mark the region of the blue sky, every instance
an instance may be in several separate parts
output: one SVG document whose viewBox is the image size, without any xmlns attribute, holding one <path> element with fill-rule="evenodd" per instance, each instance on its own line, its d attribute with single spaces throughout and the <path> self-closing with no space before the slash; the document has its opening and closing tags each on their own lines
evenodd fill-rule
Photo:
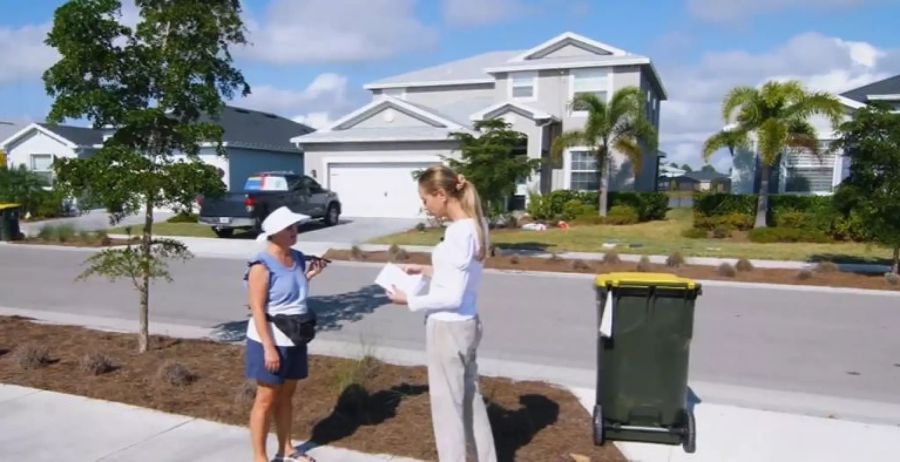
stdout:
<svg viewBox="0 0 900 462">
<path fill-rule="evenodd" d="M 674 161 L 702 165 L 699 149 L 703 139 L 722 125 L 718 109 L 723 94 L 734 85 L 756 85 L 770 78 L 797 78 L 816 90 L 841 91 L 900 73 L 900 41 L 895 18 L 900 17 L 900 0 L 648 0 L 644 1 L 572 0 L 244 0 L 245 16 L 253 46 L 237 52 L 238 63 L 255 92 L 249 99 L 236 104 L 267 110 L 317 126 L 335 119 L 368 100 L 363 84 L 383 77 L 488 51 L 508 49 L 528 49 L 564 31 L 573 31 L 654 60 L 671 97 L 662 107 L 661 145 Z M 52 19 L 53 10 L 64 2 L 56 0 L 0 0 L 0 109 L 0 120 L 41 120 L 50 106 L 39 79 L 42 71 L 55 60 L 55 53 L 41 43 Z M 721 153 L 712 162 L 722 170 L 731 164 Z M 126 7 L 124 21 L 135 20 L 133 9 Z"/>
</svg>

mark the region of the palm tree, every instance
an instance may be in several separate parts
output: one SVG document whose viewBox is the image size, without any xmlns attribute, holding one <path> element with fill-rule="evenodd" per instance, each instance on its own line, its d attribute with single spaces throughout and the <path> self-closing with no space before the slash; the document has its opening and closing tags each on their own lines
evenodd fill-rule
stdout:
<svg viewBox="0 0 900 462">
<path fill-rule="evenodd" d="M 761 166 L 761 180 L 754 228 L 767 227 L 768 194 L 770 170 L 788 148 L 805 149 L 818 156 L 819 144 L 816 130 L 807 120 L 814 115 L 822 115 L 828 118 L 833 126 L 839 125 L 844 106 L 833 96 L 823 92 L 807 92 L 799 81 L 778 82 L 770 80 L 760 88 L 738 87 L 731 90 L 723 101 L 722 114 L 726 123 L 735 122 L 733 126 L 710 137 L 704 145 L 704 156 L 708 159 L 718 149 L 728 147 L 733 157 L 735 149 L 749 146 L 749 136 L 754 135 Z"/>
<path fill-rule="evenodd" d="M 596 160 L 599 190 L 599 216 L 607 216 L 607 205 L 610 149 L 614 149 L 626 156 L 631 163 L 635 176 L 640 172 L 642 161 L 641 142 L 650 152 L 655 152 L 657 145 L 657 134 L 654 127 L 645 116 L 642 92 L 637 87 L 626 87 L 614 93 L 609 102 L 602 100 L 593 94 L 578 94 L 572 103 L 573 107 L 585 108 L 588 114 L 586 123 L 582 130 L 567 131 L 559 136 L 553 143 L 551 150 L 552 157 L 557 163 L 565 150 L 572 147 L 584 147 L 593 154 Z"/>
</svg>

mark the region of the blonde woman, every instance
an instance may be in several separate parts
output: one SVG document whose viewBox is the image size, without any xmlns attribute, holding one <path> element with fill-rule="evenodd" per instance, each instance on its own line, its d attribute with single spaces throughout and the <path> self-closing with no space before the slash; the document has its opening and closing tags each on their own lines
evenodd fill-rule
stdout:
<svg viewBox="0 0 900 462">
<path fill-rule="evenodd" d="M 477 297 L 488 247 L 488 234 L 476 187 L 447 167 L 438 165 L 425 171 L 419 178 L 419 194 L 427 211 L 433 216 L 450 220 L 443 240 L 432 252 L 432 266 L 410 265 L 403 267 L 408 274 L 424 274 L 432 279 L 427 295 L 408 295 L 395 288 L 387 296 L 396 304 L 408 306 L 411 311 L 427 312 L 426 333 L 429 384 L 433 425 L 440 462 L 462 462 L 473 459 L 482 462 L 496 462 L 494 441 L 483 398 L 479 390 L 476 354 L 482 335 L 482 325 L 478 315 Z"/>
</svg>

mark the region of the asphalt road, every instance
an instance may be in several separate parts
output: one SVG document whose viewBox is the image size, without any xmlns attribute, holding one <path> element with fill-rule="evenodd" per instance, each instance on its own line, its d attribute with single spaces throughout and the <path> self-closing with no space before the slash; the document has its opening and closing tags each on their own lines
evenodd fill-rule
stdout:
<svg viewBox="0 0 900 462">
<path fill-rule="evenodd" d="M 696 310 L 690 374 L 692 380 L 894 403 L 900 403 L 900 296 L 739 287 L 706 287 Z M 480 310 L 486 328 L 480 357 L 542 365 L 590 370 L 595 368 L 596 314 L 591 281 L 580 278 L 488 273 L 483 281 Z M 111 283 L 104 280 L 74 281 L 87 254 L 83 252 L 26 248 L 0 245 L 0 306 L 132 319 L 136 314 L 136 294 L 127 282 Z M 378 269 L 374 267 L 336 264 L 312 284 L 314 305 L 325 328 L 322 338 L 358 343 L 361 347 L 423 348 L 424 336 L 423 317 L 391 305 L 371 283 Z M 241 330 L 246 315 L 245 294 L 241 279 L 245 265 L 239 260 L 200 258 L 172 267 L 175 283 L 155 285 L 151 297 L 151 321 Z"/>
</svg>

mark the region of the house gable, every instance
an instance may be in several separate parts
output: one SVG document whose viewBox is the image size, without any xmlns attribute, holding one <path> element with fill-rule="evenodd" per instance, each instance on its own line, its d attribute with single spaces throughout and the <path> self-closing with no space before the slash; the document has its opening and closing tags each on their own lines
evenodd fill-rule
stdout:
<svg viewBox="0 0 900 462">
<path fill-rule="evenodd" d="M 556 58 L 593 58 L 607 56 L 623 56 L 627 54 L 624 50 L 569 32 L 567 32 L 545 42 L 513 58 L 508 62 L 520 62 Z"/>
<path fill-rule="evenodd" d="M 418 127 L 458 129 L 464 128 L 459 124 L 412 104 L 392 97 L 385 96 L 371 102 L 367 105 L 340 119 L 323 131 L 329 131 L 348 130 L 354 128 Z"/>
<path fill-rule="evenodd" d="M 505 101 L 486 108 L 472 115 L 470 120 L 477 121 L 497 118 L 508 114 L 513 113 L 525 118 L 537 121 L 540 120 L 555 119 L 552 115 L 543 111 L 535 109 L 520 103 L 509 101 Z"/>
</svg>

